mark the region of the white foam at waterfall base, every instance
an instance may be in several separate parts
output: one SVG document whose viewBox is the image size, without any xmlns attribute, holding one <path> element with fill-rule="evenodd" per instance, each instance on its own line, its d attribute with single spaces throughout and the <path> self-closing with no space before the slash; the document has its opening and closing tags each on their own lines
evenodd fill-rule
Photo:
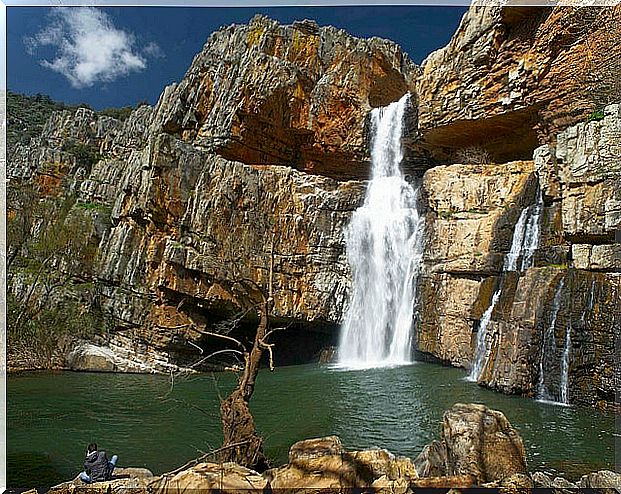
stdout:
<svg viewBox="0 0 621 494">
<path fill-rule="evenodd" d="M 412 342 L 412 324 L 418 276 L 422 257 L 424 220 L 418 208 L 419 186 L 406 182 L 400 167 L 403 156 L 401 143 L 404 113 L 409 101 L 409 95 L 405 95 L 398 102 L 372 111 L 372 170 L 363 205 L 354 212 L 345 233 L 347 256 L 352 272 L 352 291 L 341 332 L 338 365 L 347 368 L 367 368 L 411 364 Z"/>
</svg>

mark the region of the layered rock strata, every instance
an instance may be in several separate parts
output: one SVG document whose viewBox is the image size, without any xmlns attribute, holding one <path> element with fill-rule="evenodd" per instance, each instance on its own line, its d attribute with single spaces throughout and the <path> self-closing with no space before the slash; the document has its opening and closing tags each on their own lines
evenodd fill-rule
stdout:
<svg viewBox="0 0 621 494">
<path fill-rule="evenodd" d="M 195 58 L 184 78 L 179 84 L 166 88 L 155 110 L 156 115 L 151 128 L 179 135 L 185 141 L 231 160 L 253 165 L 282 165 L 341 179 L 367 176 L 368 154 L 365 135 L 366 116 L 371 108 L 386 105 L 413 89 L 417 68 L 395 43 L 377 38 L 361 40 L 333 27 L 320 27 L 311 20 L 284 26 L 263 16 L 257 16 L 246 26 L 232 26 L 211 35 L 204 48 Z"/>
<path fill-rule="evenodd" d="M 537 145 L 553 140 L 560 131 L 585 119 L 593 112 L 621 99 L 621 87 L 618 82 L 620 47 L 616 41 L 621 33 L 621 7 L 488 7 L 474 4 L 464 16 L 456 33 L 447 46 L 431 54 L 422 64 L 422 75 L 417 80 L 416 88 L 419 100 L 419 129 L 424 146 L 429 148 L 439 160 L 454 160 L 460 149 L 475 146 L 485 148 L 494 161 L 501 162 L 513 159 L 529 159 Z"/>
<path fill-rule="evenodd" d="M 239 281 L 246 280 L 266 290 L 270 279 L 276 296 L 272 318 L 290 329 L 277 336 L 287 363 L 300 360 L 286 355 L 302 349 L 302 360 L 314 359 L 325 345 L 333 342 L 347 298 L 350 278 L 344 250 L 343 229 L 362 200 L 364 184 L 330 179 L 367 175 L 366 116 L 371 107 L 385 105 L 412 89 L 417 69 L 395 43 L 378 39 L 362 40 L 330 27 L 321 28 L 309 20 L 286 27 L 258 15 L 247 26 L 233 26 L 214 33 L 179 84 L 165 88 L 156 107 L 141 106 L 122 122 L 86 109 L 53 114 L 40 136 L 12 153 L 8 173 L 13 187 L 33 183 L 41 196 L 60 201 L 69 195 L 78 198 L 73 212 L 93 218 L 96 225 L 89 237 L 98 247 L 91 269 L 79 276 L 97 284 L 97 303 L 112 328 L 108 343 L 98 349 L 86 347 L 73 353 L 71 368 L 131 371 L 141 367 L 133 357 L 143 352 L 148 371 L 192 365 L 200 356 L 196 346 L 220 348 L 207 333 L 243 313 L 237 336 L 245 340 L 244 325 L 251 331 L 253 313 L 239 298 Z M 317 337 L 301 336 L 301 328 L 316 330 Z"/>
<path fill-rule="evenodd" d="M 242 279 L 266 289 L 271 278 L 275 290 L 273 322 L 288 327 L 278 345 L 284 354 L 305 351 L 303 361 L 318 357 L 322 348 L 334 343 L 347 302 L 351 279 L 343 241 L 344 230 L 363 197 L 364 181 L 368 173 L 368 111 L 412 93 L 405 123 L 406 172 L 427 170 L 423 178 L 427 234 L 415 338 L 420 353 L 469 370 L 472 365 L 482 318 L 501 288 L 486 328 L 486 355 L 479 383 L 502 391 L 536 396 L 542 366 L 548 387 L 559 397 L 563 372 L 568 373 L 570 403 L 612 405 L 620 376 L 614 361 L 614 345 L 619 333 L 620 251 L 615 239 L 620 226 L 619 168 L 620 106 L 610 105 L 586 119 L 602 101 L 593 99 L 607 83 L 609 99 L 617 93 L 602 68 L 618 54 L 618 43 L 608 44 L 608 33 L 617 33 L 619 9 L 471 7 L 448 46 L 430 55 L 420 71 L 394 43 L 378 39 L 362 40 L 309 21 L 283 26 L 260 15 L 245 26 L 231 26 L 213 34 L 180 83 L 165 88 L 155 108 L 141 106 L 124 123 L 86 109 L 53 114 L 40 137 L 14 150 L 7 170 L 11 186 L 31 182 L 47 200 L 76 197 L 73 214 L 90 218 L 89 242 L 98 246 L 89 267 L 75 275 L 96 287 L 96 302 L 112 328 L 101 350 L 85 351 L 106 369 L 130 370 L 119 362 L 144 354 L 150 370 L 192 366 L 204 350 L 223 348 L 210 333 L 226 330 L 242 314 L 235 335 L 243 339 L 252 331 L 253 317 L 238 290 Z M 543 203 L 533 267 L 506 272 L 503 267 L 524 209 L 536 203 L 540 187 Z M 9 290 L 28 292 L 26 275 L 12 273 Z M 553 344 L 543 342 L 554 312 Z M 568 363 L 564 369 L 565 340 L 570 340 Z M 588 74 L 605 77 L 589 83 Z M 585 75 L 586 60 L 595 68 Z M 556 291 L 562 303 L 554 310 Z M 77 369 L 86 358 L 72 360 Z"/>
<path fill-rule="evenodd" d="M 567 365 L 569 402 L 603 406 L 614 405 L 620 374 L 614 358 L 616 340 L 621 329 L 620 270 L 615 232 L 621 228 L 618 179 L 621 136 L 617 105 L 607 106 L 602 120 L 579 124 L 559 133 L 556 146 L 547 145 L 537 149 L 534 162 L 516 163 L 505 165 L 457 165 L 433 168 L 425 174 L 424 185 L 429 204 L 427 248 L 425 258 L 426 272 L 421 289 L 422 298 L 417 335 L 418 349 L 451 364 L 469 369 L 472 364 L 483 313 L 491 306 L 493 293 L 502 290 L 487 327 L 485 364 L 478 381 L 482 384 L 506 392 L 538 396 L 542 370 L 552 398 L 560 401 L 563 365 Z M 524 208 L 535 203 L 538 185 L 542 191 L 545 203 L 539 220 L 539 239 L 533 267 L 505 272 L 502 264 L 511 247 L 517 221 Z M 545 342 L 545 333 L 553 332 L 554 345 Z M 556 308 L 554 300 L 557 290 L 559 299 Z"/>
</svg>

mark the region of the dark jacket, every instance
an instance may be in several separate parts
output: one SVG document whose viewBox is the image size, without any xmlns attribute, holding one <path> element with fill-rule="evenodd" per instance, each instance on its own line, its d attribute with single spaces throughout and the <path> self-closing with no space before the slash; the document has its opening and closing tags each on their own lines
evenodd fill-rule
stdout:
<svg viewBox="0 0 621 494">
<path fill-rule="evenodd" d="M 87 456 L 84 462 L 84 467 L 86 472 L 91 478 L 92 482 L 108 480 L 111 478 L 111 468 L 107 457 L 105 451 L 94 451 Z"/>
</svg>

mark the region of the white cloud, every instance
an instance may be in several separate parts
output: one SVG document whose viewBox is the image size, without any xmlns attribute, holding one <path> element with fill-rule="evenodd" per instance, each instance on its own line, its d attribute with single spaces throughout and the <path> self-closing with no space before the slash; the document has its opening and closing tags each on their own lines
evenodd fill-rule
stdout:
<svg viewBox="0 0 621 494">
<path fill-rule="evenodd" d="M 134 35 L 116 28 L 108 15 L 102 10 L 91 7 L 64 7 L 52 9 L 50 24 L 33 37 L 25 40 L 28 51 L 33 54 L 39 46 L 51 46 L 55 51 L 54 58 L 50 60 L 41 60 L 40 64 L 65 76 L 75 88 L 91 87 L 98 82 L 109 82 L 131 73 L 145 69 L 147 65 L 147 57 L 164 56 L 156 43 L 148 43 L 142 53 L 135 48 L 136 40 Z"/>
<path fill-rule="evenodd" d="M 151 42 L 147 44 L 143 50 L 143 53 L 148 56 L 154 58 L 164 58 L 165 56 L 163 51 L 155 42 Z"/>
</svg>

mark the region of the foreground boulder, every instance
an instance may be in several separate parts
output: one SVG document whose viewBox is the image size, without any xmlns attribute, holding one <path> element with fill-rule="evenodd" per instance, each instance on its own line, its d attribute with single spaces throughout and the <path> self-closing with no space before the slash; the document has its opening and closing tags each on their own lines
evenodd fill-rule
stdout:
<svg viewBox="0 0 621 494">
<path fill-rule="evenodd" d="M 612 489 L 616 489 L 616 492 L 621 492 L 621 474 L 607 470 L 603 470 L 601 471 L 595 472 L 582 476 L 581 480 L 576 483 L 578 487 L 583 488 Z"/>
<path fill-rule="evenodd" d="M 375 493 L 407 494 L 422 488 L 464 489 L 479 486 L 500 489 L 500 492 L 522 492 L 534 488 L 570 489 L 583 488 L 614 494 L 612 489 L 621 490 L 621 474 L 609 471 L 593 472 L 572 483 L 559 476 L 553 479 L 543 472 L 528 473 L 522 439 L 503 414 L 479 404 L 456 404 L 444 414 L 441 440 L 430 443 L 414 461 L 406 457 L 398 457 L 383 449 L 370 449 L 359 451 L 346 451 L 337 435 L 300 441 L 290 447 L 288 464 L 259 473 L 235 463 L 213 463 L 193 461 L 174 471 L 155 477 L 147 469 L 116 469 L 115 480 L 88 485 L 77 479 L 50 488 L 50 494 L 78 494 L 84 492 L 99 494 L 175 494 L 217 491 L 221 493 L 255 492 L 274 492 L 283 489 L 287 492 L 326 489 L 331 493 L 352 489 L 373 489 Z"/>
<path fill-rule="evenodd" d="M 409 458 L 397 457 L 384 449 L 375 449 L 353 452 L 344 452 L 339 438 L 334 436 L 297 442 L 291 448 L 289 454 L 289 463 L 285 466 L 269 470 L 263 475 L 268 479 L 272 489 L 315 488 L 336 489 L 374 486 L 378 488 L 391 489 L 397 485 L 406 489 L 410 481 L 418 477 L 415 467 Z"/>
<path fill-rule="evenodd" d="M 173 475 L 169 474 L 164 474 L 149 485 L 149 493 L 160 494 L 180 494 L 184 492 L 204 492 L 217 491 L 221 493 L 235 493 L 248 490 L 261 491 L 266 487 L 267 481 L 259 473 L 234 463 L 227 462 L 222 464 L 208 463 L 200 463 L 187 470 L 183 470 Z"/>
<path fill-rule="evenodd" d="M 490 482 L 498 482 L 497 486 L 511 485 L 521 487 L 533 486 L 527 474 L 524 447 L 521 439 L 502 413 L 477 404 L 455 404 L 444 416 L 441 441 L 435 441 L 426 447 L 414 462 L 410 458 L 397 456 L 384 449 L 370 449 L 359 451 L 345 451 L 338 436 L 333 436 L 299 441 L 290 447 L 288 464 L 260 473 L 234 463 L 196 463 L 156 477 L 140 474 L 137 469 L 125 472 L 118 469 L 117 474 L 126 473 L 131 477 L 89 485 L 76 480 L 51 488 L 52 494 L 74 494 L 88 488 L 90 492 L 143 494 L 179 494 L 189 490 L 204 491 L 237 492 L 241 490 L 310 489 L 326 489 L 335 490 L 371 487 L 379 492 L 405 493 L 417 488 L 466 488 Z"/>
<path fill-rule="evenodd" d="M 113 479 L 105 482 L 98 482 L 91 484 L 87 484 L 76 478 L 72 481 L 63 483 L 53 487 L 48 492 L 48 494 L 78 494 L 84 492 L 91 494 L 127 493 L 138 494 L 142 494 L 147 492 L 147 485 L 155 478 L 152 472 L 146 468 L 132 467 L 123 468 L 117 467 L 114 471 Z M 37 491 L 33 490 L 33 494 Z"/>
<path fill-rule="evenodd" d="M 420 476 L 453 476 L 470 475 L 474 478 L 477 485 L 489 482 L 501 481 L 519 474 L 527 474 L 525 450 L 521 437 L 511 425 L 502 412 L 490 409 L 481 404 L 456 404 L 444 414 L 442 430 L 442 442 L 436 441 L 427 446 L 414 462 Z"/>
</svg>

